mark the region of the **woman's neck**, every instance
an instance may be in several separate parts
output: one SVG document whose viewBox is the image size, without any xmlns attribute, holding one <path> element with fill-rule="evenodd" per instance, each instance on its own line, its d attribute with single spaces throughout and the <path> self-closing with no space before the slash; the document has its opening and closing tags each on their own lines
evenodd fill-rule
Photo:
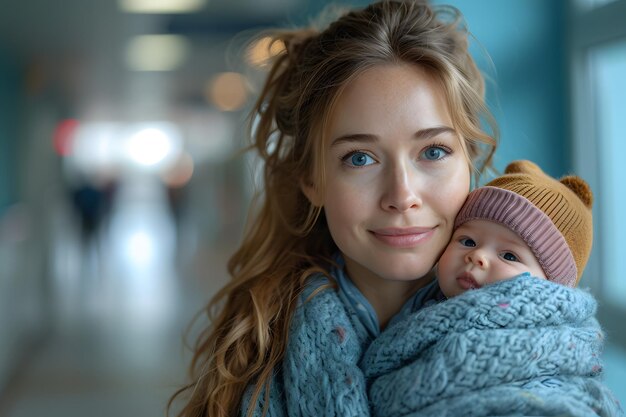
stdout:
<svg viewBox="0 0 626 417">
<path fill-rule="evenodd" d="M 386 280 L 379 277 L 375 277 L 370 273 L 349 270 L 346 265 L 346 272 L 354 284 L 370 303 L 377 314 L 380 329 L 383 330 L 393 316 L 399 312 L 408 299 L 416 293 L 416 291 L 428 284 L 434 277 L 434 271 L 432 271 L 424 277 L 409 281 L 400 281 Z"/>
</svg>

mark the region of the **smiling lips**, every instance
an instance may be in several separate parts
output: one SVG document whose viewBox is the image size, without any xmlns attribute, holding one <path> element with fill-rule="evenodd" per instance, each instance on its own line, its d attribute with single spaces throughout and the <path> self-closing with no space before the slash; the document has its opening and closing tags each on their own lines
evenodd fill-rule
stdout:
<svg viewBox="0 0 626 417">
<path fill-rule="evenodd" d="M 463 289 L 468 290 L 473 289 L 477 289 L 481 287 L 481 285 L 477 283 L 477 282 L 471 273 L 467 272 L 465 272 L 456 278 L 458 283 Z"/>
<path fill-rule="evenodd" d="M 372 230 L 370 231 L 377 239 L 390 246 L 398 248 L 411 248 L 429 239 L 434 233 L 435 228 L 424 228 L 417 227 L 413 228 L 388 228 Z"/>
</svg>

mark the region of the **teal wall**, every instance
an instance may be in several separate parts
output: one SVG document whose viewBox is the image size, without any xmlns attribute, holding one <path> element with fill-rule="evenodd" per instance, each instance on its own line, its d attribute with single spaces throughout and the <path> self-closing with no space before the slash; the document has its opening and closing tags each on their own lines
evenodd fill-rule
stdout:
<svg viewBox="0 0 626 417">
<path fill-rule="evenodd" d="M 562 0 L 480 0 L 435 0 L 436 4 L 451 4 L 463 12 L 468 26 L 479 45 L 474 44 L 471 48 L 480 66 L 494 81 L 488 85 L 488 102 L 501 128 L 501 143 L 495 159 L 496 167 L 501 170 L 511 161 L 517 159 L 530 159 L 537 163 L 547 172 L 555 176 L 562 175 L 571 169 L 570 145 L 567 112 L 566 22 L 566 2 Z M 492 63 L 485 59 L 482 49 L 487 53 Z"/>
<path fill-rule="evenodd" d="M 16 184 L 17 145 L 16 141 L 18 126 L 18 116 L 20 80 L 20 75 L 16 64 L 0 48 L 0 216 L 7 206 L 15 202 L 17 189 Z"/>
</svg>

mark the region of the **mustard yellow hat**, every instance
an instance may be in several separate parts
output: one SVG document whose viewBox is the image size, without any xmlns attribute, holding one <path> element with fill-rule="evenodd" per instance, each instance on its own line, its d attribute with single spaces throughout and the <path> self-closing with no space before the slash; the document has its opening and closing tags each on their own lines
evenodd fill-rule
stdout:
<svg viewBox="0 0 626 417">
<path fill-rule="evenodd" d="M 592 210 L 593 195 L 589 186 L 582 178 L 572 175 L 566 176 L 557 180 L 547 175 L 534 163 L 521 159 L 510 164 L 505 168 L 505 174 L 470 193 L 455 222 L 455 228 L 470 220 L 476 219 L 489 220 L 503 224 L 519 235 L 528 245 L 535 255 L 549 280 L 573 287 L 577 285 L 587 262 L 591 250 L 593 237 Z"/>
</svg>

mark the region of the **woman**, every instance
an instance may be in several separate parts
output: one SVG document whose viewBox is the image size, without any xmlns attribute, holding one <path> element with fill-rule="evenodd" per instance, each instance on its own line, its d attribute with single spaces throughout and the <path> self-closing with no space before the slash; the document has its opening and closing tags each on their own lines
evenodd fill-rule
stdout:
<svg viewBox="0 0 626 417">
<path fill-rule="evenodd" d="M 192 366 L 193 382 L 179 392 L 189 394 L 179 416 L 282 415 L 366 415 L 370 414 L 363 371 L 358 363 L 362 354 L 381 331 L 433 300 L 432 269 L 450 238 L 455 217 L 469 192 L 472 173 L 478 176 L 489 167 L 496 144 L 495 123 L 487 133 L 481 128 L 481 120 L 492 121 L 484 101 L 484 81 L 468 51 L 467 34 L 458 11 L 447 6 L 435 10 L 423 1 L 388 1 L 344 14 L 323 30 L 309 29 L 275 32 L 274 40 L 285 44 L 285 52 L 275 58 L 252 114 L 255 119 L 252 145 L 264 160 L 264 186 L 260 208 L 253 216 L 241 246 L 228 263 L 232 281 L 215 296 L 208 308 L 213 324 L 198 339 Z M 308 338 L 312 335 L 332 351 L 319 350 Z"/>
</svg>

